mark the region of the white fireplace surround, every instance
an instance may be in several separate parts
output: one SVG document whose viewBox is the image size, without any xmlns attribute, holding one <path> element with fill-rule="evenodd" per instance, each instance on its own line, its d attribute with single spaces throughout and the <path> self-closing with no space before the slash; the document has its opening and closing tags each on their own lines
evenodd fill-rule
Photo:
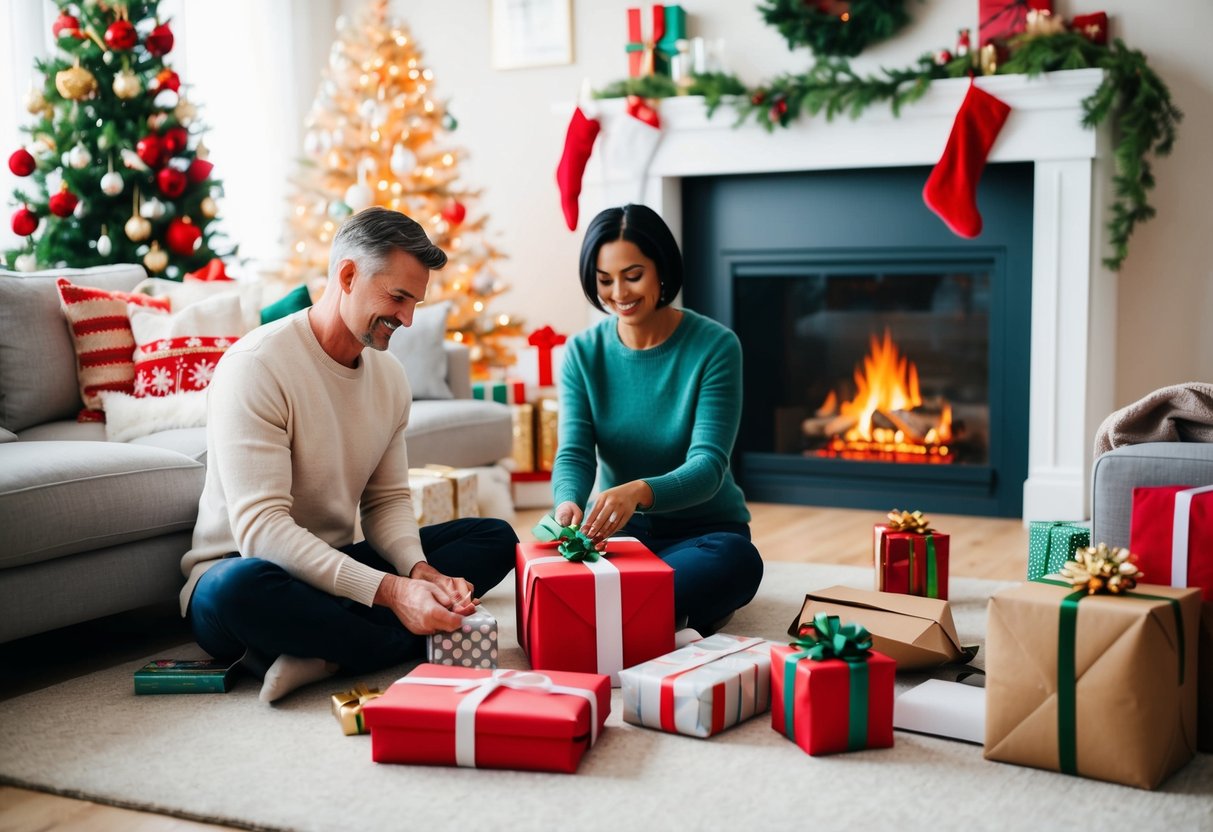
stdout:
<svg viewBox="0 0 1213 832">
<path fill-rule="evenodd" d="M 1106 249 L 1105 222 L 1110 189 L 1110 145 L 1108 130 L 1083 128 L 1081 103 L 1103 80 L 1100 69 L 1050 73 L 1031 80 L 1024 76 L 979 77 L 976 84 L 1011 105 L 1011 113 L 990 154 L 989 162 L 1034 162 L 1034 180 L 1028 476 L 1022 487 L 1024 520 L 1084 519 L 1089 516 L 1089 487 L 1094 431 L 1113 407 L 1116 275 L 1101 265 Z M 662 138 L 643 178 L 609 163 L 620 155 L 612 145 L 612 125 L 625 116 L 623 100 L 597 102 L 603 128 L 587 168 L 581 204 L 582 224 L 604 207 L 639 200 L 659 211 L 681 239 L 681 178 L 695 176 L 932 165 L 938 162 L 969 81 L 957 79 L 933 82 L 923 97 L 894 117 L 887 105 L 872 106 L 855 121 L 844 115 L 828 123 L 824 117 L 804 118 L 772 134 L 751 122 L 735 128 L 736 113 L 726 104 L 709 120 L 701 98 L 664 99 L 660 104 Z"/>
</svg>

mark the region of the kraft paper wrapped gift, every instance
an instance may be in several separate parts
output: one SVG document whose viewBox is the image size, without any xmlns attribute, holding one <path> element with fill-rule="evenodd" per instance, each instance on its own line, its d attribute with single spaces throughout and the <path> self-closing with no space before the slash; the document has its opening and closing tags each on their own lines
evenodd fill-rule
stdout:
<svg viewBox="0 0 1213 832">
<path fill-rule="evenodd" d="M 770 704 L 770 649 L 775 644 L 764 639 L 718 633 L 687 645 L 663 656 L 620 671 L 625 721 L 632 724 L 695 737 L 709 737 L 756 715 L 766 712 Z"/>
<path fill-rule="evenodd" d="M 382 696 L 364 705 L 364 718 L 371 732 L 372 758 L 375 762 L 563 772 L 571 774 L 601 733 L 610 710 L 609 679 L 595 674 L 473 669 L 423 663 L 389 687 Z"/>
<path fill-rule="evenodd" d="M 1196 739 L 1196 662 L 1199 591 L 1144 584 L 1123 595 L 1090 595 L 1050 583 L 1030 582 L 997 592 L 988 603 L 985 758 L 1152 789 L 1192 758 Z"/>
<path fill-rule="evenodd" d="M 427 642 L 427 661 L 431 663 L 482 669 L 493 669 L 497 667 L 498 653 L 498 628 L 496 620 L 486 609 L 481 608 L 464 618 L 460 629 L 452 632 L 437 632 L 429 636 Z"/>
<path fill-rule="evenodd" d="M 478 475 L 474 470 L 465 468 L 461 469 L 443 465 L 429 464 L 422 469 L 415 469 L 427 474 L 435 475 L 450 480 L 453 485 L 454 512 L 455 518 L 480 517 L 478 483 Z"/>
<path fill-rule="evenodd" d="M 789 636 L 798 636 L 803 626 L 812 624 L 816 613 L 824 612 L 864 626 L 871 636 L 874 649 L 894 659 L 898 670 L 923 670 L 954 662 L 969 662 L 977 652 L 977 646 L 962 646 L 947 601 L 936 599 L 836 586 L 807 594 L 801 611 L 788 630 Z"/>
<path fill-rule="evenodd" d="M 516 569 L 517 638 L 535 670 L 556 670 L 600 673 L 610 676 L 613 686 L 619 686 L 619 671 L 674 650 L 673 569 L 633 538 L 610 538 L 604 555 L 594 560 L 571 561 L 559 554 L 557 542 L 529 542 L 517 544 Z"/>
<path fill-rule="evenodd" d="M 1071 559 L 1078 548 L 1090 546 L 1090 528 L 1083 524 L 1067 521 L 1031 521 L 1029 527 L 1029 545 L 1027 579 L 1034 580 L 1043 576 L 1059 572 L 1066 562 Z"/>
<path fill-rule="evenodd" d="M 418 526 L 427 526 L 445 522 L 455 519 L 454 504 L 455 506 L 454 483 L 450 480 L 428 472 L 424 469 L 410 469 L 408 477 L 414 511 Z"/>
<path fill-rule="evenodd" d="M 1130 547 L 1148 580 L 1177 587 L 1187 586 L 1200 589 L 1202 594 L 1201 634 L 1199 643 L 1198 694 L 1198 751 L 1213 752 L 1213 485 L 1197 487 L 1172 485 L 1166 486 L 1133 488 Z"/>
</svg>

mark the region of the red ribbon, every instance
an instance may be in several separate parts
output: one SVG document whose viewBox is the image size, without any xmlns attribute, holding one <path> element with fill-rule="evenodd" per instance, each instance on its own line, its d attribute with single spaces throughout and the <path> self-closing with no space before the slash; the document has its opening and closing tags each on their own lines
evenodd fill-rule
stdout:
<svg viewBox="0 0 1213 832">
<path fill-rule="evenodd" d="M 532 332 L 528 339 L 529 344 L 536 347 L 538 352 L 538 386 L 549 386 L 553 385 L 552 351 L 554 347 L 566 343 L 567 336 L 557 333 L 549 326 L 545 326 Z"/>
<path fill-rule="evenodd" d="M 234 279 L 226 275 L 224 264 L 220 259 L 214 258 L 203 268 L 185 275 L 185 280 L 204 281 L 232 281 Z"/>
<path fill-rule="evenodd" d="M 650 74 L 654 72 L 654 52 L 657 43 L 664 36 L 665 24 L 664 5 L 655 4 L 651 7 L 652 19 L 652 30 L 650 38 L 644 38 L 642 32 L 641 8 L 631 8 L 627 10 L 629 45 L 628 43 L 629 74 L 633 77 Z"/>
</svg>

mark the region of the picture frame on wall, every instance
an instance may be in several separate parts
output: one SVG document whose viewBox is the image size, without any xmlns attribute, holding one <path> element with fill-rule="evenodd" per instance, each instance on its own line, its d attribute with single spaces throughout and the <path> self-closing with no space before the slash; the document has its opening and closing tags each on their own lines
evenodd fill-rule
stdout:
<svg viewBox="0 0 1213 832">
<path fill-rule="evenodd" d="M 572 34 L 572 0 L 491 0 L 492 66 L 499 70 L 572 64 L 573 59 Z"/>
</svg>

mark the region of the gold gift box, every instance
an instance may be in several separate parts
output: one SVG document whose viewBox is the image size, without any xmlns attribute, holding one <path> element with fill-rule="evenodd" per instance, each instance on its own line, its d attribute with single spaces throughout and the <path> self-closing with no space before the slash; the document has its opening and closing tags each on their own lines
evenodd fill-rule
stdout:
<svg viewBox="0 0 1213 832">
<path fill-rule="evenodd" d="M 409 469 L 409 487 L 412 494 L 412 502 L 418 526 L 427 526 L 445 522 L 455 519 L 454 513 L 455 499 L 455 486 L 451 480 L 424 469 Z"/>
<path fill-rule="evenodd" d="M 516 404 L 510 406 L 512 421 L 513 440 L 512 457 L 515 463 L 515 470 L 521 472 L 531 472 L 535 469 L 534 407 L 530 404 Z"/>
<path fill-rule="evenodd" d="M 480 517 L 478 489 L 478 475 L 474 470 L 456 468 L 448 466 L 433 464 L 428 464 L 420 471 L 442 477 L 450 481 L 453 486 L 454 514 L 456 518 Z"/>
<path fill-rule="evenodd" d="M 550 471 L 554 470 L 554 464 L 558 442 L 559 401 L 555 399 L 545 398 L 539 400 L 536 405 L 536 417 L 538 425 L 537 464 L 537 469 L 541 471 Z"/>
<path fill-rule="evenodd" d="M 363 721 L 362 706 L 370 700 L 382 695 L 382 690 L 368 688 L 365 684 L 359 683 L 353 690 L 331 694 L 331 704 L 332 712 L 340 724 L 343 732 L 346 736 L 368 733 Z"/>
</svg>

